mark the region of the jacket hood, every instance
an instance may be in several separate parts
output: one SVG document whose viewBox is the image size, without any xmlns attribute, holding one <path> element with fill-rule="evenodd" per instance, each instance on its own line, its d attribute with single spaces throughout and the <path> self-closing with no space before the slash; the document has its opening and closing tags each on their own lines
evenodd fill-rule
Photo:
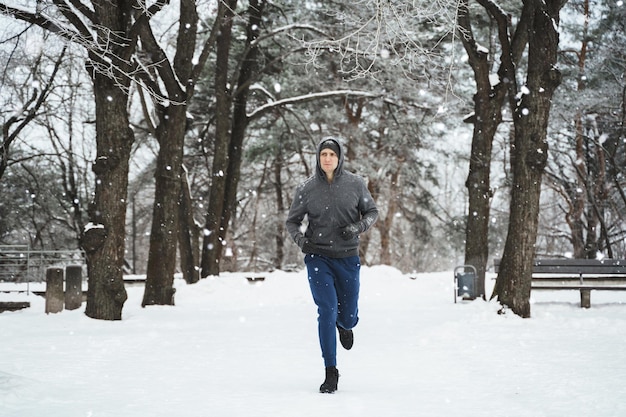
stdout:
<svg viewBox="0 0 626 417">
<path fill-rule="evenodd" d="M 337 167 L 335 170 L 335 175 L 336 177 L 341 175 L 343 171 L 344 154 L 344 150 L 342 144 L 337 138 L 329 136 L 330 137 L 325 137 L 318 143 L 316 157 L 316 170 L 318 177 L 319 177 L 325 180 L 326 176 L 325 172 L 322 170 L 320 160 L 320 154 L 322 149 L 322 145 L 329 140 L 335 143 L 339 149 L 339 158 Z"/>
</svg>

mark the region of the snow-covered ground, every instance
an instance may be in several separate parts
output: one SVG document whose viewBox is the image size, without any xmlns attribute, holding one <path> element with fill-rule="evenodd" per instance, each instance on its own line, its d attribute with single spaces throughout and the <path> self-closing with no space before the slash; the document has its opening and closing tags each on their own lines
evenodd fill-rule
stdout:
<svg viewBox="0 0 626 417">
<path fill-rule="evenodd" d="M 325 373 L 317 341 L 316 310 L 309 292 L 306 273 L 269 272 L 264 283 L 249 284 L 242 274 L 225 274 L 189 286 L 177 279 L 176 307 L 139 307 L 144 289 L 131 286 L 121 322 L 110 322 L 88 319 L 81 310 L 45 315 L 43 298 L 30 295 L 31 309 L 0 314 L 0 417 L 148 417 L 357 416 L 463 416 L 594 417 L 626 415 L 626 363 L 623 356 L 626 333 L 626 293 L 592 292 L 592 309 L 580 309 L 578 292 L 535 292 L 531 319 L 523 319 L 511 314 L 497 315 L 497 302 L 453 302 L 453 272 L 419 274 L 414 280 L 387 266 L 363 267 L 359 326 L 355 330 L 355 347 L 350 351 L 338 350 L 339 390 L 334 394 L 317 393 Z"/>
</svg>

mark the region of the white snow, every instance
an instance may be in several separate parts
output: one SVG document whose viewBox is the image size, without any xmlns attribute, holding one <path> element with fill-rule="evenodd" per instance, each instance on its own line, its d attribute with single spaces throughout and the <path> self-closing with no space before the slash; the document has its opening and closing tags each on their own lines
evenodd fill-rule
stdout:
<svg viewBox="0 0 626 417">
<path fill-rule="evenodd" d="M 609 139 L 609 135 L 606 133 L 602 133 L 599 138 L 599 140 L 598 140 L 601 145 L 605 145 L 603 144 Z"/>
<path fill-rule="evenodd" d="M 482 45 L 478 44 L 476 44 L 476 51 L 483 54 L 488 54 L 490 49 Z"/>
<path fill-rule="evenodd" d="M 479 300 L 454 302 L 452 272 L 417 274 L 415 280 L 388 266 L 363 267 L 359 325 L 355 329 L 355 347 L 350 351 L 338 350 L 339 390 L 334 395 L 317 393 L 323 378 L 323 365 L 317 339 L 316 308 L 311 299 L 305 271 L 265 273 L 266 281 L 250 285 L 242 273 L 226 273 L 190 286 L 177 278 L 176 306 L 140 307 L 143 287 L 129 287 L 122 321 L 111 322 L 89 319 L 83 309 L 45 315 L 43 297 L 20 295 L 33 303 L 30 309 L 0 314 L 0 417 L 153 417 L 356 416 L 360 417 L 427 416 L 505 417 L 626 416 L 626 362 L 622 357 L 626 326 L 626 292 L 592 292 L 591 309 L 580 309 L 577 291 L 533 293 L 532 319 L 522 319 L 512 314 L 497 315 L 498 303 Z M 2 300 L 17 294 L 0 294 Z"/>
<path fill-rule="evenodd" d="M 103 224 L 97 224 L 90 222 L 86 224 L 84 228 L 84 232 L 86 232 L 92 229 L 103 229 L 105 228 Z"/>
</svg>

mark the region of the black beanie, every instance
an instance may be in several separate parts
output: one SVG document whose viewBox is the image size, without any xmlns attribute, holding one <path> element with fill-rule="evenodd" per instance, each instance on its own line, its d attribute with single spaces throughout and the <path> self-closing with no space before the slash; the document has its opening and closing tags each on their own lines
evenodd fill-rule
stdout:
<svg viewBox="0 0 626 417">
<path fill-rule="evenodd" d="M 319 148 L 320 154 L 323 149 L 329 149 L 333 150 L 338 157 L 340 157 L 340 151 L 339 146 L 336 140 L 332 139 L 328 139 L 324 140 L 320 146 L 320 150 Z"/>
</svg>

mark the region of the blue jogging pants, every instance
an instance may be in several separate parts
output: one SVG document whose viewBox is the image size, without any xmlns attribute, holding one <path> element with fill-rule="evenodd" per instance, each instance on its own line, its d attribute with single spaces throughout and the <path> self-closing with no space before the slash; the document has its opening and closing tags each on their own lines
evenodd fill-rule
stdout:
<svg viewBox="0 0 626 417">
<path fill-rule="evenodd" d="M 314 301 L 318 308 L 318 325 L 319 339 L 323 358 L 326 367 L 336 366 L 336 356 L 337 344 L 336 329 L 337 325 L 345 329 L 352 329 L 358 323 L 358 302 L 360 283 L 360 258 L 356 256 L 344 258 L 331 258 L 326 256 L 306 254 L 305 261 L 308 272 L 308 279 Z"/>
</svg>

